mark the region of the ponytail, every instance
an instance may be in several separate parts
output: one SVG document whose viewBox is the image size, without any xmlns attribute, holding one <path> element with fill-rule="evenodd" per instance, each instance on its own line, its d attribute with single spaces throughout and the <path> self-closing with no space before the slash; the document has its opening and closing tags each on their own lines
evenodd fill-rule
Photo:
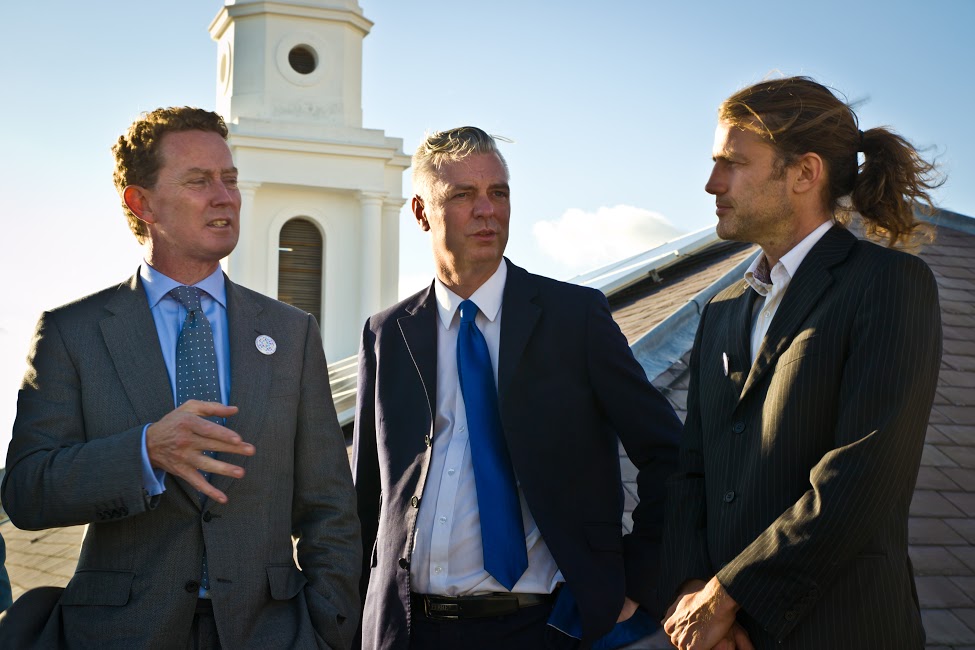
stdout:
<svg viewBox="0 0 975 650">
<path fill-rule="evenodd" d="M 884 127 L 877 127 L 864 132 L 862 138 L 863 161 L 860 165 L 850 193 L 852 208 L 863 217 L 867 235 L 880 239 L 886 239 L 888 246 L 911 245 L 921 236 L 928 234 L 926 225 L 916 219 L 915 211 L 929 214 L 934 211 L 929 192 L 944 182 L 936 175 L 936 166 L 924 160 L 919 153 L 906 139 Z"/>
</svg>

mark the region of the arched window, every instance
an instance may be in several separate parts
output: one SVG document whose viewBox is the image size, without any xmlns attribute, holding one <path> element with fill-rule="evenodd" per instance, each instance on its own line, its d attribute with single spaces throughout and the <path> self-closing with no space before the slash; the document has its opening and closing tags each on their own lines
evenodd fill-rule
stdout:
<svg viewBox="0 0 975 650">
<path fill-rule="evenodd" d="M 281 228 L 279 239 L 278 299 L 313 315 L 321 326 L 322 320 L 322 303 L 323 238 L 317 227 L 307 218 L 292 218 Z"/>
</svg>

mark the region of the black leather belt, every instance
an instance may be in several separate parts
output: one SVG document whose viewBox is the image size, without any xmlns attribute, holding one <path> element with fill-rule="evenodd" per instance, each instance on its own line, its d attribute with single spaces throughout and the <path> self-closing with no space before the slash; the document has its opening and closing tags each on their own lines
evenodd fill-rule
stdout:
<svg viewBox="0 0 975 650">
<path fill-rule="evenodd" d="M 411 593 L 411 606 L 414 612 L 423 612 L 428 618 L 436 620 L 452 620 L 495 617 L 512 614 L 524 608 L 554 603 L 555 594 L 499 593 L 454 597 Z"/>
</svg>

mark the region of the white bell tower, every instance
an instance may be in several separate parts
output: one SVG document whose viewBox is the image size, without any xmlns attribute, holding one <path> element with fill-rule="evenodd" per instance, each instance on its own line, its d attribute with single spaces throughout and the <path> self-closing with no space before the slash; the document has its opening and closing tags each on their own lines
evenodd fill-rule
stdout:
<svg viewBox="0 0 975 650">
<path fill-rule="evenodd" d="M 237 282 L 315 313 L 322 329 L 326 355 L 331 362 L 355 354 L 364 318 L 397 301 L 399 212 L 403 204 L 402 175 L 411 162 L 402 150 L 402 139 L 386 137 L 384 131 L 362 128 L 361 89 L 363 39 L 372 27 L 356 0 L 300 0 L 290 1 L 228 0 L 208 29 L 218 44 L 217 79 L 217 108 L 230 127 L 230 144 L 239 171 L 242 197 L 240 242 L 227 261 L 227 273 Z"/>
</svg>

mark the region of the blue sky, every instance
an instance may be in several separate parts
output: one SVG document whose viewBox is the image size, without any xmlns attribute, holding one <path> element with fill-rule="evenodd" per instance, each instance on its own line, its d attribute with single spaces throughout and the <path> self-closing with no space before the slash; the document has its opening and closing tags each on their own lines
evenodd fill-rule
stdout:
<svg viewBox="0 0 975 650">
<path fill-rule="evenodd" d="M 509 256 L 532 270 L 564 279 L 663 238 L 714 224 L 713 199 L 702 191 L 709 171 L 715 108 L 731 91 L 771 74 L 808 74 L 856 100 L 862 128 L 888 124 L 940 160 L 949 180 L 936 197 L 948 209 L 975 216 L 975 129 L 972 125 L 975 4 L 970 0 L 767 3 L 702 1 L 682 3 L 610 0 L 600 2 L 511 0 L 473 3 L 443 0 L 359 0 L 365 15 L 376 24 L 364 43 L 363 125 L 402 139 L 410 154 L 426 132 L 471 123 L 515 141 L 502 147 L 512 171 L 512 220 Z M 140 250 L 126 228 L 111 181 L 111 144 L 140 112 L 164 105 L 215 106 L 216 48 L 206 29 L 222 5 L 221 0 L 103 0 L 87 3 L 56 1 L 7 3 L 0 29 L 0 159 L 2 234 L 0 238 L 0 268 L 8 292 L 0 313 L 0 459 L 6 447 L 33 325 L 39 312 L 128 277 L 139 264 Z M 400 269 L 406 289 L 416 289 L 432 277 L 428 239 L 403 215 Z"/>
</svg>

